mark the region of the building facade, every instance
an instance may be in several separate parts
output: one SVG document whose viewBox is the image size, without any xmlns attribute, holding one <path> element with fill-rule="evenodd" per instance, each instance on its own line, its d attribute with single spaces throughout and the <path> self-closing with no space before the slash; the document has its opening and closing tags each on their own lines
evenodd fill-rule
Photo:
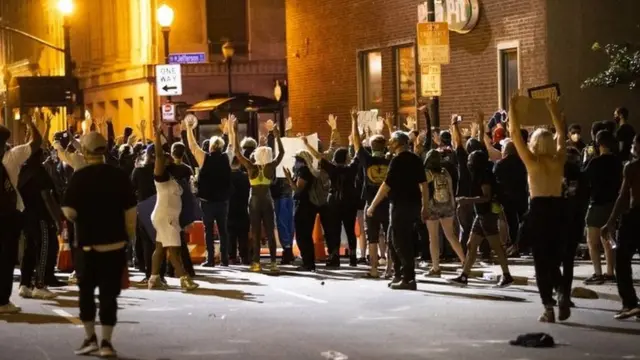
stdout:
<svg viewBox="0 0 640 360">
<path fill-rule="evenodd" d="M 606 2 L 571 0 L 436 0 L 436 16 L 448 22 L 450 30 L 450 63 L 442 66 L 440 108 L 441 125 L 448 125 L 451 114 L 458 113 L 469 119 L 477 109 L 489 114 L 508 107 L 509 93 L 554 82 L 560 83 L 562 104 L 570 122 L 586 124 L 596 120 L 611 119 L 614 106 L 627 105 L 635 113 L 640 110 L 628 89 L 580 89 L 581 82 L 605 67 L 607 59 L 590 51 L 595 40 L 602 43 L 631 41 L 638 38 L 637 22 L 631 14 L 637 14 L 640 3 L 630 0 L 618 1 L 615 6 Z M 309 132 L 323 126 L 327 114 L 334 113 L 344 120 L 338 126 L 348 132 L 348 112 L 353 105 L 363 110 L 378 109 L 380 113 L 394 112 L 401 119 L 408 115 L 415 115 L 416 104 L 429 101 L 420 97 L 420 68 L 416 60 L 416 25 L 424 13 L 425 1 L 407 0 L 327 0 L 321 4 L 311 0 L 286 0 L 289 91 L 289 109 L 295 125 L 295 131 Z"/>
<path fill-rule="evenodd" d="M 236 49 L 232 64 L 232 92 L 273 97 L 274 81 L 286 79 L 284 0 L 74 0 L 74 11 L 69 17 L 71 28 L 71 52 L 75 67 L 74 74 L 79 78 L 85 106 L 93 118 L 110 118 L 118 134 L 128 125 L 134 128 L 143 118 L 149 123 L 159 118 L 159 107 L 166 100 L 158 97 L 155 88 L 155 65 L 165 63 L 163 35 L 157 20 L 156 9 L 165 4 L 173 8 L 174 16 L 169 39 L 169 53 L 174 54 L 198 54 L 198 63 L 182 65 L 183 95 L 173 97 L 173 101 L 192 104 L 218 94 L 228 95 L 227 70 L 221 51 L 222 44 L 230 40 Z M 2 4 L 13 1 L 23 7 L 31 7 L 13 15 L 15 27 L 34 35 L 41 34 L 41 26 L 51 33 L 47 40 L 62 46 L 62 15 L 56 11 L 57 0 L 3 0 Z M 0 43 L 10 55 L 5 62 L 9 68 L 22 63 L 42 47 L 27 44 L 37 49 L 25 49 L 26 40 L 16 41 L 14 37 Z M 48 73 L 63 74 L 63 57 L 53 50 L 56 68 Z M 34 21 L 28 14 L 46 14 Z M 2 5 L 10 12 L 14 9 L 14 5 Z M 49 56 L 46 49 L 41 56 Z"/>
</svg>

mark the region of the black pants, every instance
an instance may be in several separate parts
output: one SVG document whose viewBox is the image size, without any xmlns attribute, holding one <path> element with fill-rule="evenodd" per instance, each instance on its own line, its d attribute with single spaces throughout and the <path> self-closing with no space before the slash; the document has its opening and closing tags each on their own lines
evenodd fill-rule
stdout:
<svg viewBox="0 0 640 360">
<path fill-rule="evenodd" d="M 13 284 L 13 273 L 17 258 L 19 243 L 19 239 L 22 228 L 22 215 L 17 210 L 13 213 L 0 217 L 0 306 L 8 304 L 11 296 Z"/>
<path fill-rule="evenodd" d="M 527 222 L 527 238 L 532 239 L 532 243 L 537 285 L 543 305 L 548 306 L 553 306 L 553 289 L 557 288 L 559 296 L 559 302 L 568 301 L 571 290 L 570 286 L 571 282 L 564 278 L 560 271 L 560 264 L 565 258 L 568 249 L 567 232 L 568 221 L 566 199 L 558 197 L 538 197 L 530 199 L 529 212 Z"/>
<path fill-rule="evenodd" d="M 419 251 L 421 261 L 431 261 L 430 254 L 430 248 L 429 243 L 430 239 L 429 236 L 428 229 L 425 223 L 419 222 L 416 226 L 416 233 L 415 237 L 414 246 L 416 250 L 416 257 Z"/>
<path fill-rule="evenodd" d="M 574 266 L 577 248 L 583 237 L 585 225 L 585 220 L 584 213 L 580 212 L 576 213 L 570 210 L 569 214 L 572 219 L 568 222 L 567 231 L 567 237 L 566 250 L 561 260 L 562 268 L 562 279 L 563 283 L 561 285 L 562 288 L 570 291 L 572 285 L 574 273 Z M 567 294 L 568 299 L 571 294 Z"/>
<path fill-rule="evenodd" d="M 636 252 L 640 252 L 640 237 L 638 237 L 638 231 L 640 228 L 640 208 L 634 208 L 622 217 L 621 225 L 618 231 L 618 245 L 616 249 L 616 272 L 618 292 L 622 300 L 623 308 L 633 309 L 639 306 L 637 295 L 635 291 L 632 276 L 632 265 L 631 260 Z"/>
<path fill-rule="evenodd" d="M 508 226 L 509 234 L 509 239 L 511 244 L 516 244 L 518 240 L 518 234 L 520 226 L 527 209 L 525 200 L 524 204 L 522 201 L 515 201 L 508 199 L 504 199 L 502 202 L 503 209 Z"/>
<path fill-rule="evenodd" d="M 265 233 L 264 235 L 267 241 L 269 247 L 271 262 L 275 262 L 277 247 L 275 237 L 275 220 L 274 203 L 269 193 L 265 194 L 252 194 L 249 201 L 249 212 L 252 234 L 252 260 L 255 264 L 260 262 L 260 254 L 262 235 L 262 228 L 264 227 Z"/>
<path fill-rule="evenodd" d="M 318 212 L 317 207 L 310 204 L 297 204 L 294 211 L 294 220 L 297 244 L 300 251 L 304 266 L 308 268 L 315 268 L 315 250 L 313 240 L 313 230 L 315 223 L 316 216 Z"/>
<path fill-rule="evenodd" d="M 180 235 L 181 239 L 181 249 L 180 253 L 184 269 L 190 277 L 195 277 L 195 273 L 188 246 L 187 241 L 187 237 L 185 233 L 181 231 Z M 166 265 L 166 272 L 168 276 L 175 277 L 175 270 L 170 262 L 168 262 L 165 260 L 163 265 Z"/>
<path fill-rule="evenodd" d="M 402 204 L 398 205 L 392 204 L 390 208 L 390 219 L 389 234 L 391 235 L 390 246 L 390 254 L 393 260 L 396 277 L 402 276 L 403 282 L 409 282 L 415 280 L 415 263 L 414 259 L 415 253 L 414 246 L 416 227 L 420 220 L 420 206 L 410 206 Z"/>
<path fill-rule="evenodd" d="M 126 253 L 125 249 L 115 251 L 103 252 L 78 250 L 76 252 L 76 272 L 78 281 L 79 293 L 80 319 L 84 322 L 91 322 L 95 321 L 96 315 L 96 304 L 94 298 L 95 288 L 99 289 L 99 297 L 100 306 L 99 313 L 100 323 L 104 326 L 115 326 L 117 319 L 117 298 L 120 294 L 121 290 L 123 272 L 126 265 Z"/>
<path fill-rule="evenodd" d="M 346 204 L 339 202 L 330 203 L 328 214 L 330 218 L 330 227 L 329 231 L 325 231 L 327 239 L 327 243 L 330 255 L 335 255 L 339 253 L 341 241 L 342 228 L 344 228 L 346 236 L 348 241 L 349 253 L 355 256 L 357 247 L 357 238 L 355 234 L 355 225 L 357 213 L 358 210 L 356 204 Z"/>
<path fill-rule="evenodd" d="M 365 218 L 365 233 L 366 239 L 369 244 L 378 244 L 380 237 L 380 231 L 383 230 L 388 238 L 389 221 L 389 217 L 388 215 L 385 217 L 380 216 L 368 217 Z"/>
<path fill-rule="evenodd" d="M 239 254 L 241 260 L 248 264 L 250 258 L 249 251 L 249 227 L 250 222 L 248 214 L 245 213 L 241 214 L 230 214 L 228 228 L 230 247 L 229 258 L 235 260 Z"/>
<path fill-rule="evenodd" d="M 474 217 L 475 217 L 474 212 L 473 205 L 467 204 L 457 206 L 457 212 L 458 222 L 460 226 L 460 242 L 462 246 L 465 253 L 467 252 L 467 244 L 469 240 L 473 223 Z"/>
<path fill-rule="evenodd" d="M 57 242 L 55 225 L 45 220 L 39 219 L 38 215 L 25 215 L 24 231 L 25 233 L 25 247 L 21 264 L 21 279 L 20 284 L 31 288 L 32 284 L 34 270 L 36 271 L 35 284 L 36 288 L 41 288 L 45 287 L 48 277 L 53 277 L 53 269 L 55 265 L 55 253 L 53 253 L 54 245 Z M 52 252 L 54 256 L 52 259 Z"/>
</svg>

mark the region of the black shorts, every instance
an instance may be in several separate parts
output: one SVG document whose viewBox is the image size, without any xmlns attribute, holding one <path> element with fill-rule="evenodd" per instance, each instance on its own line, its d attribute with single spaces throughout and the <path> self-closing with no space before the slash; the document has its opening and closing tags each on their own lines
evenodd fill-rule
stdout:
<svg viewBox="0 0 640 360">
<path fill-rule="evenodd" d="M 608 220 L 613 210 L 615 203 L 609 203 L 611 204 L 599 205 L 590 205 L 587 212 L 586 217 L 586 223 L 587 227 L 593 227 L 600 228 L 604 226 Z"/>
<path fill-rule="evenodd" d="M 477 214 L 474 219 L 471 231 L 472 234 L 481 236 L 485 238 L 499 234 L 498 223 L 499 218 L 498 214 L 490 213 L 479 215 Z"/>
</svg>

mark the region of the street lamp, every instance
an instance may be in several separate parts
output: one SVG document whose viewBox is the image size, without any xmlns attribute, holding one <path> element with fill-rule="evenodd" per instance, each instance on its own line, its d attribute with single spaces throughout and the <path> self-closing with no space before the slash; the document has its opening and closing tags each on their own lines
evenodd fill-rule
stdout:
<svg viewBox="0 0 640 360">
<path fill-rule="evenodd" d="M 278 115 L 279 113 L 278 124 L 279 128 L 284 134 L 285 128 L 285 124 L 283 111 L 283 107 L 281 102 L 282 96 L 282 88 L 278 79 L 276 82 L 274 89 L 274 97 L 278 103 Z"/>
<path fill-rule="evenodd" d="M 170 55 L 169 48 L 169 37 L 171 29 L 172 24 L 174 19 L 174 12 L 172 8 L 165 4 L 162 4 L 157 10 L 157 17 L 158 23 L 161 27 L 163 35 L 164 45 L 164 60 L 165 64 L 169 64 L 169 59 Z M 173 143 L 173 123 L 168 123 L 168 141 L 170 145 Z M 171 95 L 167 97 L 168 102 L 171 103 L 172 99 Z"/>
<path fill-rule="evenodd" d="M 71 55 L 70 36 L 70 16 L 73 11 L 73 0 L 59 0 L 57 4 L 58 9 L 63 16 L 63 27 L 64 49 L 64 73 L 66 85 L 67 97 L 66 113 L 67 113 L 66 125 L 68 128 L 68 117 L 73 115 L 74 95 L 73 74 L 72 75 L 73 68 Z"/>
<path fill-rule="evenodd" d="M 222 53 L 224 57 L 225 61 L 227 65 L 228 85 L 228 98 L 232 97 L 232 79 L 231 75 L 232 67 L 232 60 L 235 53 L 235 50 L 231 42 L 228 41 L 223 44 L 222 49 Z"/>
</svg>

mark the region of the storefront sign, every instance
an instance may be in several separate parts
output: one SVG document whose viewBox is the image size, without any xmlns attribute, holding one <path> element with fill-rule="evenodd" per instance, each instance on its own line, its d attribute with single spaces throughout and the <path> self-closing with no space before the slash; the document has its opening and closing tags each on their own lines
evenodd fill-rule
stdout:
<svg viewBox="0 0 640 360">
<path fill-rule="evenodd" d="M 449 30 L 462 34 L 467 33 L 474 29 L 479 20 L 480 8 L 478 0 L 434 0 L 435 22 L 447 22 L 449 25 Z M 418 5 L 418 22 L 427 22 L 429 10 L 427 1 Z"/>
<path fill-rule="evenodd" d="M 420 77 L 421 81 L 421 96 L 424 97 L 442 96 L 441 79 L 441 65 L 422 65 L 421 68 L 421 73 Z"/>
<path fill-rule="evenodd" d="M 423 65 L 438 64 L 448 64 L 450 61 L 450 52 L 448 27 L 447 23 L 441 22 L 435 22 L 431 23 L 419 23 L 417 27 L 418 51 L 419 55 L 419 63 Z"/>
</svg>

